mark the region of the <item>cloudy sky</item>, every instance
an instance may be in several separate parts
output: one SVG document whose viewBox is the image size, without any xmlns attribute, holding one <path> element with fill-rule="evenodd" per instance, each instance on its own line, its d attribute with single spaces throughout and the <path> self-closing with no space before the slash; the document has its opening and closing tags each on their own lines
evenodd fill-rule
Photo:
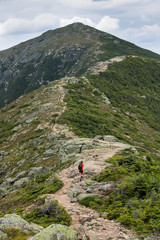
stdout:
<svg viewBox="0 0 160 240">
<path fill-rule="evenodd" d="M 160 0 L 0 0 L 0 50 L 6 49 L 19 43 L 40 35 L 46 31 L 64 26 L 74 22 L 81 22 L 114 35 L 118 37 L 136 44 L 141 47 L 151 50 L 160 54 Z"/>
</svg>

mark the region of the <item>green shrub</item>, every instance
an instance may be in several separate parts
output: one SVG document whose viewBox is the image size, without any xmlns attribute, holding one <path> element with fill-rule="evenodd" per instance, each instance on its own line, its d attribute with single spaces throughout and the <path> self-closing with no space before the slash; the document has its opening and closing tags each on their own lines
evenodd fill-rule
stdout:
<svg viewBox="0 0 160 240">
<path fill-rule="evenodd" d="M 30 222 L 34 222 L 35 223 L 44 226 L 42 227 L 46 227 L 53 223 L 57 223 L 69 226 L 71 222 L 71 218 L 70 216 L 63 207 L 58 205 L 58 201 L 51 201 L 48 203 L 46 203 L 37 208 L 33 210 L 29 213 L 25 215 L 25 219 Z"/>
<path fill-rule="evenodd" d="M 95 209 L 99 212 L 105 212 L 108 219 L 115 219 L 120 222 L 126 227 L 136 230 L 138 234 L 145 236 L 151 235 L 155 233 L 159 233 L 160 227 L 159 218 L 160 220 L 160 212 L 159 208 L 160 200 L 160 178 L 159 173 L 160 169 L 159 164 L 159 158 L 155 155 L 146 155 L 146 151 L 135 152 L 131 150 L 126 150 L 122 153 L 116 155 L 108 160 L 112 164 L 99 174 L 93 177 L 94 179 L 102 182 L 106 181 L 111 180 L 117 181 L 115 190 L 108 194 L 107 198 L 105 197 L 101 200 L 100 205 L 96 203 L 95 199 L 92 199 L 92 203 L 88 201 L 88 206 L 89 206 Z M 116 168 L 116 174 L 114 173 Z"/>
<path fill-rule="evenodd" d="M 54 193 L 58 190 L 63 186 L 63 182 L 56 177 L 50 182 L 52 183 L 47 184 L 44 182 L 46 178 L 46 175 L 45 175 L 40 178 L 37 178 L 37 180 L 29 182 L 27 186 L 25 187 L 24 192 L 24 193 L 21 198 L 24 202 L 28 201 L 37 197 L 40 195 L 50 193 Z"/>
</svg>

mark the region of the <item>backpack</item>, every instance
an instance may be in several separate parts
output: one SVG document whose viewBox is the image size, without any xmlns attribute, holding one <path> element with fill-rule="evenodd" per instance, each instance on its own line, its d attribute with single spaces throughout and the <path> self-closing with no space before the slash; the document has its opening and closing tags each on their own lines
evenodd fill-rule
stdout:
<svg viewBox="0 0 160 240">
<path fill-rule="evenodd" d="M 79 163 L 78 168 L 78 170 L 81 171 L 82 169 L 82 165 L 81 167 Z"/>
</svg>

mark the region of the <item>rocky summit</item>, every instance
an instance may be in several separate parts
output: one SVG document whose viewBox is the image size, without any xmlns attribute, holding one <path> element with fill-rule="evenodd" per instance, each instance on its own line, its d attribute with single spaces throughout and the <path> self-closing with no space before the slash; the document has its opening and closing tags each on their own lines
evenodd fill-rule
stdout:
<svg viewBox="0 0 160 240">
<path fill-rule="evenodd" d="M 159 55 L 155 54 L 108 34 L 78 23 L 63 28 L 48 32 L 37 38 L 21 44 L 5 51 L 0 52 L 2 65 L 0 75 L 2 99 L 0 113 L 0 239 L 25 240 L 135 240 L 155 240 L 160 239 L 159 222 L 159 199 L 160 185 L 159 172 L 160 106 L 160 88 L 159 84 L 160 68 Z M 77 166 L 82 160 L 84 164 L 84 175 L 81 177 Z"/>
</svg>

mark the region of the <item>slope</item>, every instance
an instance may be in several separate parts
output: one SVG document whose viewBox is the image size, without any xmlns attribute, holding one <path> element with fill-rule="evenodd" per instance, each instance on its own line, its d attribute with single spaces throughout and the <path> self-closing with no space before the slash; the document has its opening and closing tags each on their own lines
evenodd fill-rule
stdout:
<svg viewBox="0 0 160 240">
<path fill-rule="evenodd" d="M 128 228 L 133 228 L 141 235 L 159 235 L 159 211 L 157 211 L 159 204 L 159 140 L 160 134 L 157 130 L 157 116 L 159 109 L 155 103 L 159 104 L 159 61 L 129 57 L 119 62 L 111 64 L 113 60 L 105 63 L 106 67 L 97 71 L 98 75 L 89 74 L 82 77 L 66 77 L 42 87 L 16 100 L 2 109 L 0 116 L 0 136 L 1 140 L 0 163 L 0 209 L 1 215 L 14 212 L 21 214 L 28 209 L 31 214 L 25 217 L 45 227 L 57 219 L 69 226 L 71 220 L 68 213 L 63 210 L 55 217 L 41 218 L 32 213 L 32 209 L 42 208 L 46 212 L 44 204 L 46 200 L 38 197 L 45 194 L 52 194 L 64 185 L 60 179 L 70 182 L 73 181 L 79 185 L 77 171 L 77 161 L 86 160 L 86 166 L 90 166 L 86 173 L 87 181 L 91 176 L 92 182 L 83 182 L 84 190 L 92 194 L 92 191 L 98 192 L 98 199 L 92 196 L 82 199 L 81 204 L 92 208 L 105 218 L 115 219 L 123 224 Z M 53 195 L 47 195 L 52 197 L 57 196 L 60 201 L 64 198 L 63 189 Z M 104 162 L 108 156 L 118 152 L 117 155 Z M 151 99 L 150 103 L 153 108 L 148 106 L 147 98 Z M 126 148 L 125 153 L 116 151 Z M 88 228 L 86 215 L 84 225 Z M 146 72 L 145 78 L 141 81 L 143 73 Z M 136 106 L 132 103 L 135 98 Z M 75 191 L 71 185 L 71 192 Z M 94 229 L 96 232 L 97 222 Z M 51 205 L 52 209 L 56 206 Z M 105 169 L 100 173 L 98 171 Z M 142 107 L 146 110 L 146 114 Z"/>
<path fill-rule="evenodd" d="M 133 44 L 106 33 L 100 31 L 80 23 L 74 23 L 66 27 L 47 32 L 38 37 L 25 42 L 4 51 L 0 51 L 0 97 L 1 95 L 0 103 L 0 107 L 2 107 L 24 94 L 28 93 L 50 82 L 65 76 L 79 76 L 86 72 L 86 70 L 98 61 L 104 61 L 113 57 L 125 55 L 135 55 L 139 56 L 160 59 L 159 55 L 150 51 L 141 48 Z"/>
</svg>

